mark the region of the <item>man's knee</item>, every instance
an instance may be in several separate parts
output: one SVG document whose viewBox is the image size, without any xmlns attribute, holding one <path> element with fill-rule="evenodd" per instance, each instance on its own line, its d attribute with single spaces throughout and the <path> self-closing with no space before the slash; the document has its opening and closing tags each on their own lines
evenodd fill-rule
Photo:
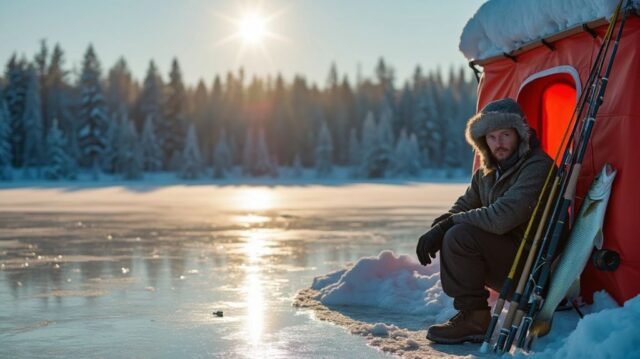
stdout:
<svg viewBox="0 0 640 359">
<path fill-rule="evenodd" d="M 443 241 L 443 250 L 449 252 L 449 251 L 458 252 L 463 251 L 465 252 L 477 250 L 477 240 L 478 235 L 481 231 L 480 229 L 472 225 L 463 223 L 464 224 L 456 224 L 446 232 Z"/>
</svg>

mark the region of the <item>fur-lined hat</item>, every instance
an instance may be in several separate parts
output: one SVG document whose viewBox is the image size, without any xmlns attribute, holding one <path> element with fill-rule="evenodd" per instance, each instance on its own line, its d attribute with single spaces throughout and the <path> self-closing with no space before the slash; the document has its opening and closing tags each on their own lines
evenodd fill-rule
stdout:
<svg viewBox="0 0 640 359">
<path fill-rule="evenodd" d="M 530 150 L 530 133 L 529 128 L 524 119 L 524 115 L 519 105 L 513 100 L 509 98 L 505 98 L 489 103 L 478 113 L 468 120 L 466 127 L 465 135 L 468 143 L 479 153 L 481 160 L 481 167 L 485 175 L 492 173 L 497 168 L 497 164 L 493 158 L 485 138 L 488 133 L 495 130 L 511 128 L 515 129 L 519 137 L 518 155 L 522 157 Z"/>
</svg>

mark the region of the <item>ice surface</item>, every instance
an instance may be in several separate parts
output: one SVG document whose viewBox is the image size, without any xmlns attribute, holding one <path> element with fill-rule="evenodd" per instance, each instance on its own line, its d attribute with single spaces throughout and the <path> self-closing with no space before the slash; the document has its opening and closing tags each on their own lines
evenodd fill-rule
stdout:
<svg viewBox="0 0 640 359">
<path fill-rule="evenodd" d="M 159 187 L 64 186 L 40 189 L 36 188 L 0 189 L 0 300 L 8 310 L 0 310 L 0 357 L 194 357 L 384 357 L 386 353 L 409 358 L 477 355 L 478 345 L 438 346 L 426 341 L 425 328 L 451 314 L 450 301 L 440 287 L 437 260 L 427 268 L 419 266 L 414 258 L 416 236 L 464 190 L 465 184 L 418 184 L 300 185 L 267 187 L 202 185 Z M 638 343 L 639 302 L 636 297 L 619 308 L 606 293 L 596 293 L 594 305 L 582 309 L 588 315 L 580 322 L 574 312 L 557 313 L 550 336 L 541 338 L 530 357 L 634 357 L 640 353 L 628 343 Z M 222 319 L 210 315 L 217 310 L 225 311 Z M 295 305 L 311 310 L 296 310 L 290 303 L 296 295 Z M 332 325 L 313 318 L 329 320 Z M 327 305 L 320 302 L 325 294 Z"/>
</svg>

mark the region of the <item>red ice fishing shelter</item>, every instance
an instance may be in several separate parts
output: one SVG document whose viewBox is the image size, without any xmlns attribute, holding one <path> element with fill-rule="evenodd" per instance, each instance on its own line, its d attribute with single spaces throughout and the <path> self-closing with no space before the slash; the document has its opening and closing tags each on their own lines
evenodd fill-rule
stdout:
<svg viewBox="0 0 640 359">
<path fill-rule="evenodd" d="M 627 18 L 602 105 L 599 110 L 589 146 L 585 155 L 576 194 L 578 201 L 585 195 L 595 174 L 608 162 L 618 171 L 613 187 L 604 225 L 604 247 L 618 252 L 620 256 L 620 265 L 613 273 L 596 270 L 590 262 L 582 276 L 581 286 L 584 298 L 590 301 L 594 291 L 605 289 L 620 304 L 640 293 L 640 18 L 636 12 Z M 523 109 L 531 127 L 535 128 L 541 141 L 541 145 L 550 156 L 554 157 L 574 108 L 586 82 L 608 26 L 608 20 L 598 19 L 527 44 L 507 54 L 474 60 L 470 64 L 482 66 L 483 71 L 478 88 L 478 109 L 494 100 L 507 97 L 516 99 Z"/>
</svg>

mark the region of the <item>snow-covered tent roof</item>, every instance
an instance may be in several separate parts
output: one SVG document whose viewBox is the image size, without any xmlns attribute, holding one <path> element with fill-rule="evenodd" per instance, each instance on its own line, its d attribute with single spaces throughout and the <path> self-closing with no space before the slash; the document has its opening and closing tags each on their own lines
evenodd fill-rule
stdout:
<svg viewBox="0 0 640 359">
<path fill-rule="evenodd" d="M 581 28 L 583 24 L 591 25 L 586 29 L 596 27 L 603 24 L 612 13 L 619 0 L 522 0 L 518 1 L 508 0 L 489 0 L 481 6 L 474 16 L 468 21 L 461 34 L 459 48 L 466 58 L 470 60 L 486 59 L 498 55 L 508 54 L 529 44 L 534 43 L 542 45 L 541 41 L 547 37 L 574 28 Z M 640 9 L 640 0 L 630 0 L 635 9 Z"/>
</svg>

